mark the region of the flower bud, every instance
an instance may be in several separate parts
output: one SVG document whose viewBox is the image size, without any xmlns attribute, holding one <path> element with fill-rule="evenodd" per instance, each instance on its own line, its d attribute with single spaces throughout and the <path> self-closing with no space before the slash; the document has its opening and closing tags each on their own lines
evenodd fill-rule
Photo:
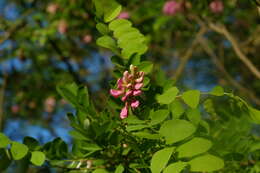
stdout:
<svg viewBox="0 0 260 173">
<path fill-rule="evenodd" d="M 140 90 L 136 90 L 134 91 L 133 92 L 133 96 L 138 96 L 142 94 L 142 91 Z"/>
<path fill-rule="evenodd" d="M 120 117 L 122 119 L 123 119 L 127 118 L 128 114 L 128 108 L 126 104 L 125 107 L 121 110 Z"/>
<path fill-rule="evenodd" d="M 114 97 L 116 98 L 123 94 L 124 92 L 121 90 L 110 89 L 110 94 Z"/>
<path fill-rule="evenodd" d="M 139 107 L 140 102 L 137 100 L 135 100 L 131 102 L 131 106 L 132 108 L 136 108 Z"/>
<path fill-rule="evenodd" d="M 139 90 L 143 87 L 143 83 L 137 83 L 134 87 L 135 90 Z"/>
</svg>

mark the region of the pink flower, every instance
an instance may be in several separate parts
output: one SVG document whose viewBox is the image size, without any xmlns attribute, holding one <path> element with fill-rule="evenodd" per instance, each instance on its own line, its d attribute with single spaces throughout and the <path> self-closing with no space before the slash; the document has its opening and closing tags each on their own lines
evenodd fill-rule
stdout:
<svg viewBox="0 0 260 173">
<path fill-rule="evenodd" d="M 180 11 L 181 11 L 182 6 L 180 5 L 182 4 L 173 0 L 170 1 L 166 2 L 163 7 L 163 13 L 166 15 L 174 15 Z"/>
<path fill-rule="evenodd" d="M 134 109 L 138 107 L 139 107 L 140 102 L 134 97 L 141 95 L 142 93 L 141 88 L 142 88 L 144 84 L 143 85 L 144 76 L 144 72 L 140 72 L 136 71 L 138 70 L 136 66 L 130 65 L 130 73 L 129 71 L 125 71 L 123 74 L 123 77 L 117 80 L 117 89 L 110 89 L 110 93 L 113 97 L 118 98 L 116 97 L 122 96 L 121 100 L 126 103 L 123 109 L 121 110 L 120 117 L 122 119 L 126 118 L 128 116 L 128 112 L 129 106 Z"/>
<path fill-rule="evenodd" d="M 124 92 L 121 90 L 110 89 L 110 94 L 116 98 L 123 94 Z"/>
<path fill-rule="evenodd" d="M 120 115 L 120 118 L 123 119 L 127 118 L 128 114 L 128 109 L 127 104 L 124 108 L 123 106 L 123 110 L 122 108 Z"/>
<path fill-rule="evenodd" d="M 223 2 L 220 0 L 215 0 L 211 2 L 209 6 L 211 11 L 214 13 L 221 13 L 223 11 L 224 7 Z"/>
<path fill-rule="evenodd" d="M 135 100 L 131 102 L 131 106 L 132 108 L 136 108 L 139 107 L 140 102 L 137 100 Z"/>
<path fill-rule="evenodd" d="M 121 12 L 117 17 L 119 19 L 129 19 L 130 17 L 129 13 L 125 11 Z"/>
</svg>

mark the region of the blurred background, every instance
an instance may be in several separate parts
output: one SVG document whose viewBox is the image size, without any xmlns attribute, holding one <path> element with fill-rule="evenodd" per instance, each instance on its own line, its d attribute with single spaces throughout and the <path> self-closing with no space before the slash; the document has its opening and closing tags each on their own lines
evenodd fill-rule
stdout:
<svg viewBox="0 0 260 173">
<path fill-rule="evenodd" d="M 0 0 L 0 129 L 13 140 L 20 141 L 26 136 L 31 136 L 44 143 L 52 140 L 56 137 L 60 137 L 67 142 L 71 142 L 68 132 L 70 128 L 65 113 L 74 111 L 70 105 L 56 93 L 56 84 L 74 81 L 87 86 L 96 106 L 100 109 L 106 104 L 103 97 L 108 97 L 109 85 L 109 80 L 114 79 L 113 66 L 110 60 L 112 53 L 97 46 L 95 42 L 99 35 L 95 27 L 96 23 L 93 4 L 90 0 L 55 0 L 51 1 L 23 0 Z M 260 25 L 259 0 L 202 0 L 198 1 L 192 0 L 167 1 L 163 0 L 117 0 L 124 6 L 123 11 L 118 17 L 128 19 L 146 36 L 150 51 L 142 58 L 154 61 L 154 70 L 156 75 L 164 75 L 174 80 L 177 86 L 183 90 L 190 88 L 208 91 L 216 85 L 220 85 L 240 96 L 259 109 L 260 103 Z"/>
</svg>

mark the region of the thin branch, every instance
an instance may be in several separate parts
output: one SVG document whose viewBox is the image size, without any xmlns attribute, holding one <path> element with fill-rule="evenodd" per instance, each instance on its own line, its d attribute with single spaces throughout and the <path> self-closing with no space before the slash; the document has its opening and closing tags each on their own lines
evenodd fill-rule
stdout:
<svg viewBox="0 0 260 173">
<path fill-rule="evenodd" d="M 219 33 L 224 35 L 231 44 L 234 50 L 238 57 L 249 69 L 259 80 L 260 78 L 260 72 L 257 68 L 250 60 L 241 50 L 240 46 L 236 39 L 234 38 L 230 32 L 228 32 L 228 31 L 224 25 L 217 25 L 213 23 L 210 22 L 209 25 L 210 28 L 215 31 Z"/>
<path fill-rule="evenodd" d="M 80 78 L 76 72 L 74 71 L 73 67 L 69 61 L 69 57 L 63 55 L 63 53 L 56 43 L 52 40 L 49 40 L 50 43 L 56 52 L 57 53 L 58 53 L 61 58 L 61 59 L 66 65 L 70 73 L 73 77 L 77 84 L 78 82 L 78 84 L 83 82 L 81 80 Z"/>
<path fill-rule="evenodd" d="M 187 63 L 192 56 L 194 50 L 198 42 L 198 39 L 206 32 L 206 28 L 204 27 L 202 27 L 195 37 L 191 45 L 185 53 L 180 59 L 180 63 L 173 77 L 171 78 L 174 80 L 178 80 L 180 77 L 183 71 L 184 70 Z"/>
<path fill-rule="evenodd" d="M 199 39 L 199 43 L 200 43 L 204 51 L 209 55 L 216 66 L 220 72 L 222 72 L 229 82 L 235 87 L 242 93 L 247 96 L 258 105 L 260 105 L 260 99 L 255 96 L 256 94 L 250 90 L 244 87 L 235 80 L 230 75 L 226 70 L 223 63 L 222 63 L 212 49 L 208 46 L 209 44 L 207 40 L 205 38 L 201 37 Z"/>
<path fill-rule="evenodd" d="M 7 81 L 7 77 L 5 74 L 3 77 L 3 82 L 2 86 L 0 90 L 0 131 L 3 131 L 4 125 L 4 106 L 5 90 Z"/>
</svg>

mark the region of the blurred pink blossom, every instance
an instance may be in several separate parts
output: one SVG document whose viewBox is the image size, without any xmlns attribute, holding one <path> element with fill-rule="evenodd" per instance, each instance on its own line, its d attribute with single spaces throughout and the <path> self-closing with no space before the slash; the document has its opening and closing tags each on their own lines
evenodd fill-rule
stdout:
<svg viewBox="0 0 260 173">
<path fill-rule="evenodd" d="M 12 105 L 11 108 L 11 112 L 15 114 L 17 114 L 20 110 L 20 106 L 18 105 Z"/>
<path fill-rule="evenodd" d="M 223 11 L 224 7 L 223 2 L 220 0 L 213 0 L 210 4 L 209 6 L 211 11 L 214 13 L 221 13 Z"/>
<path fill-rule="evenodd" d="M 174 15 L 179 12 L 181 11 L 182 7 L 181 3 L 179 2 L 177 2 L 173 0 L 169 1 L 168 1 L 164 4 L 163 9 L 163 13 L 166 15 Z"/>
<path fill-rule="evenodd" d="M 129 13 L 125 11 L 123 11 L 116 17 L 119 19 L 129 19 L 130 17 Z"/>
<path fill-rule="evenodd" d="M 88 34 L 83 37 L 83 41 L 86 43 L 90 43 L 92 40 L 92 36 L 89 34 Z"/>
<path fill-rule="evenodd" d="M 53 112 L 56 104 L 56 99 L 53 97 L 49 97 L 45 100 L 44 105 L 45 111 L 49 113 Z"/>
<path fill-rule="evenodd" d="M 46 11 L 51 14 L 55 14 L 59 7 L 59 5 L 55 3 L 50 3 L 47 7 Z"/>
</svg>

